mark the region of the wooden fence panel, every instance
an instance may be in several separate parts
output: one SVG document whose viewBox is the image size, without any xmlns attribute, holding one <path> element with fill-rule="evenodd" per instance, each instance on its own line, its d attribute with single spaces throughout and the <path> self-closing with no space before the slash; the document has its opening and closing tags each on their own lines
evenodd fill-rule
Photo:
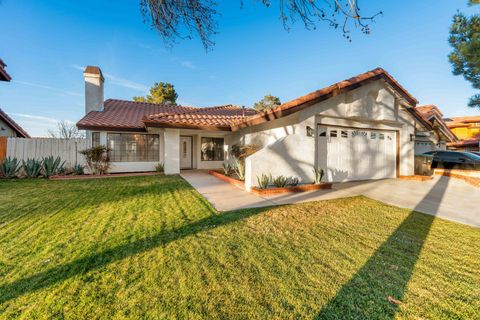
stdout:
<svg viewBox="0 0 480 320">
<path fill-rule="evenodd" d="M 7 137 L 0 137 L 0 161 L 2 161 L 4 160 L 6 156 L 7 146 Z"/>
<path fill-rule="evenodd" d="M 66 161 L 66 166 L 71 167 L 77 164 L 85 165 L 84 157 L 78 152 L 86 149 L 90 146 L 86 139 L 67 139 L 45 138 L 33 138 L 29 139 L 21 138 L 8 138 L 6 141 L 6 156 L 15 157 L 21 161 L 30 158 L 39 159 L 49 156 L 60 157 L 62 161 Z M 1 142 L 0 140 L 0 158 L 1 156 Z"/>
</svg>

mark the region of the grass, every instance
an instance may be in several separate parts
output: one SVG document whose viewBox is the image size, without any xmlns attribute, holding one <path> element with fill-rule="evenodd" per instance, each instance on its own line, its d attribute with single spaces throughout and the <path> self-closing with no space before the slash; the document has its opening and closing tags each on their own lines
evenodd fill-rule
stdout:
<svg viewBox="0 0 480 320">
<path fill-rule="evenodd" d="M 364 197 L 219 213 L 182 179 L 176 176 L 152 176 L 76 181 L 56 181 L 34 180 L 0 181 L 0 318 L 44 319 L 49 318 L 90 319 L 214 318 L 233 319 L 268 318 L 371 319 L 475 319 L 480 311 L 480 233 L 477 229 L 387 205 Z M 387 300 L 389 296 L 400 301 L 398 305 Z"/>
</svg>

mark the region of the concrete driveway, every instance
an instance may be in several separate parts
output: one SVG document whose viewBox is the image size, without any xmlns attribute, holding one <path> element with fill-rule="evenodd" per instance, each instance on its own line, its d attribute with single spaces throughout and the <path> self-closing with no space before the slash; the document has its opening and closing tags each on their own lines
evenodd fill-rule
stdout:
<svg viewBox="0 0 480 320">
<path fill-rule="evenodd" d="M 226 211 L 254 207 L 258 207 L 324 200 L 362 195 L 393 205 L 440 217 L 449 220 L 480 227 L 480 189 L 472 186 L 463 181 L 452 178 L 437 176 L 428 181 L 417 181 L 393 179 L 342 183 L 334 184 L 332 190 L 321 190 L 302 193 L 277 195 L 260 197 L 247 192 L 220 180 L 203 171 L 189 171 L 182 173 L 183 177 L 220 211 Z"/>
</svg>

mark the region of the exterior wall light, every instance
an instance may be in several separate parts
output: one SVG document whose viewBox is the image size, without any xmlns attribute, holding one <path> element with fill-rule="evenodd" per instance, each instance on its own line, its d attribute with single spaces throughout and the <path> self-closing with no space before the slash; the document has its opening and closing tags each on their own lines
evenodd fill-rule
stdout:
<svg viewBox="0 0 480 320">
<path fill-rule="evenodd" d="M 314 129 L 312 127 L 308 126 L 306 128 L 306 135 L 309 137 L 313 137 L 314 135 Z"/>
</svg>

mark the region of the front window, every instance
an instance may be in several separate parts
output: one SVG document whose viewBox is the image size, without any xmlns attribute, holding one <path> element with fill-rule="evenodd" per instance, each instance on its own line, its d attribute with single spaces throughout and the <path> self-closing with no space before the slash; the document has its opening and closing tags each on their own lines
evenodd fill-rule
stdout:
<svg viewBox="0 0 480 320">
<path fill-rule="evenodd" d="M 201 161 L 224 161 L 224 138 L 217 138 L 201 137 Z"/>
<path fill-rule="evenodd" d="M 96 147 L 100 145 L 100 132 L 92 132 L 92 147 Z"/>
<path fill-rule="evenodd" d="M 108 133 L 107 138 L 107 144 L 109 149 L 109 157 L 112 162 L 159 162 L 159 136 L 152 134 L 139 134 L 117 133 Z"/>
</svg>

